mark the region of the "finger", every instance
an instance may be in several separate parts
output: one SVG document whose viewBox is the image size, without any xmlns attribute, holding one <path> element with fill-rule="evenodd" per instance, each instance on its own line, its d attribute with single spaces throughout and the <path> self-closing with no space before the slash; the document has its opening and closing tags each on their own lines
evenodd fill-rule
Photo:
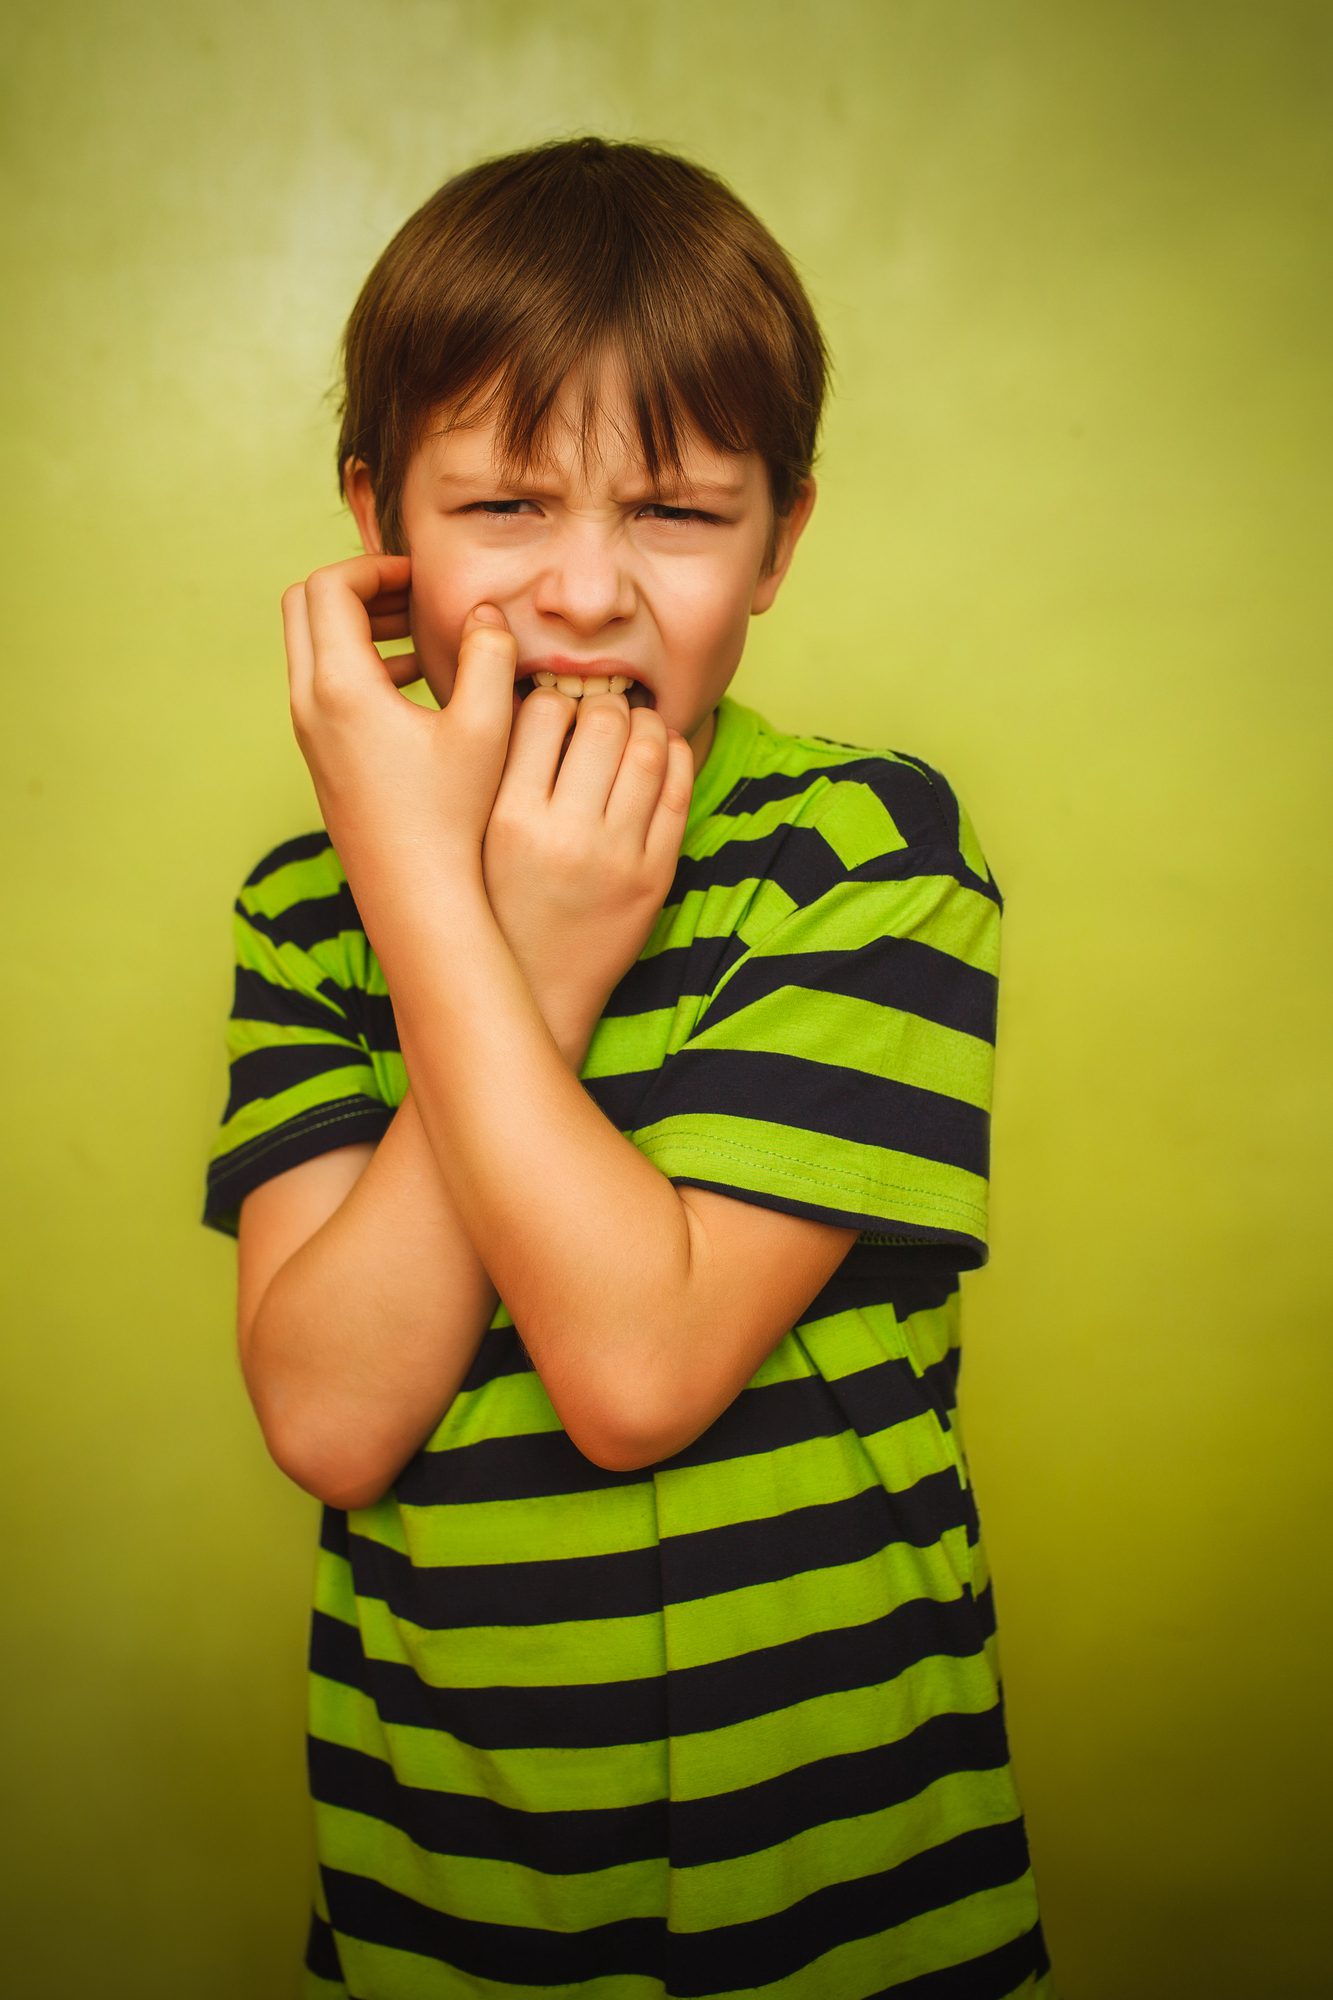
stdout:
<svg viewBox="0 0 1333 2000">
<path fill-rule="evenodd" d="M 577 699 L 574 734 L 561 764 L 555 802 L 569 805 L 582 814 L 592 813 L 600 818 L 606 813 L 631 735 L 631 710 L 624 694 L 589 694 Z"/>
<path fill-rule="evenodd" d="M 474 608 L 465 619 L 459 646 L 458 662 L 447 709 L 472 732 L 487 740 L 496 735 L 507 737 L 512 726 L 517 642 L 501 612 L 487 603 Z"/>
<path fill-rule="evenodd" d="M 309 629 L 313 648 L 313 680 L 315 694 L 358 686 L 366 673 L 366 651 L 370 636 L 369 606 L 385 588 L 402 588 L 410 571 L 410 558 L 369 553 L 317 569 L 306 579 L 305 592 Z"/>
<path fill-rule="evenodd" d="M 619 830 L 636 833 L 642 846 L 651 815 L 656 805 L 667 767 L 668 727 L 658 713 L 650 707 L 638 707 L 629 711 L 630 726 L 629 735 L 607 810 L 608 824 Z"/>
<path fill-rule="evenodd" d="M 370 637 L 378 647 L 391 638 L 410 638 L 412 634 L 412 620 L 399 614 L 390 618 L 370 618 Z"/>
<path fill-rule="evenodd" d="M 313 703 L 313 679 L 314 657 L 304 585 L 296 582 L 283 593 L 281 605 L 288 673 L 289 699 L 294 718 L 307 714 Z"/>
<path fill-rule="evenodd" d="M 668 727 L 653 707 L 627 708 L 628 716 L 627 736 L 605 811 L 608 828 L 644 847 L 648 827 L 667 768 Z"/>
<path fill-rule="evenodd" d="M 689 740 L 674 730 L 669 730 L 667 769 L 645 841 L 645 851 L 649 859 L 660 866 L 664 872 L 675 864 L 685 834 L 695 781 L 693 752 Z"/>
<path fill-rule="evenodd" d="M 536 688 L 522 700 L 512 728 L 502 788 L 514 801 L 529 808 L 549 805 L 560 767 L 563 747 L 577 720 L 576 700 L 554 688 Z"/>
<path fill-rule="evenodd" d="M 383 665 L 395 687 L 402 688 L 415 684 L 423 678 L 422 670 L 419 659 L 413 650 L 393 655 L 381 656 Z"/>
</svg>

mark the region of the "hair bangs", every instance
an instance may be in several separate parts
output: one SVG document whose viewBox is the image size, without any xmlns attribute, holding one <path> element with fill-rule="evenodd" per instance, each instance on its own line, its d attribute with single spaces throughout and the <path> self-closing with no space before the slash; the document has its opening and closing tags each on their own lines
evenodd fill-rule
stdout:
<svg viewBox="0 0 1333 2000">
<path fill-rule="evenodd" d="M 616 371 L 638 436 L 618 440 L 656 486 L 683 483 L 694 438 L 724 454 L 757 453 L 765 460 L 775 522 L 789 512 L 812 465 L 828 370 L 828 356 L 812 308 L 786 255 L 745 205 L 710 171 L 661 149 L 589 137 L 555 142 L 474 166 L 445 184 L 397 233 L 367 280 L 344 334 L 345 395 L 339 449 L 339 486 L 350 453 L 370 467 L 384 546 L 403 552 L 402 487 L 411 458 L 425 436 L 495 420 L 497 472 L 512 479 L 550 461 L 551 426 L 564 382 L 580 382 L 576 445 L 585 468 L 600 451 L 608 367 Z"/>
</svg>

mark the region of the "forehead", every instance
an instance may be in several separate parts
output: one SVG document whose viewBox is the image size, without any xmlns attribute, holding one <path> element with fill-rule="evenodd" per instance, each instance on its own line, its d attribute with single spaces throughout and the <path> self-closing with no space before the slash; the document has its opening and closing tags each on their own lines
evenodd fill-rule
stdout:
<svg viewBox="0 0 1333 2000">
<path fill-rule="evenodd" d="M 585 379 L 581 372 L 564 378 L 544 430 L 535 440 L 529 470 L 557 475 L 570 482 L 642 485 L 648 477 L 638 427 L 621 372 L 604 366 L 593 387 L 590 421 L 584 422 Z M 434 482 L 446 487 L 487 481 L 502 469 L 501 433 L 503 410 L 497 384 L 492 383 L 459 412 L 440 407 L 429 415 L 419 450 L 420 469 Z M 765 464 L 757 452 L 733 453 L 720 450 L 691 425 L 676 432 L 685 484 L 719 503 L 739 501 L 765 486 Z M 665 486 L 677 483 L 665 465 L 659 483 Z"/>
</svg>

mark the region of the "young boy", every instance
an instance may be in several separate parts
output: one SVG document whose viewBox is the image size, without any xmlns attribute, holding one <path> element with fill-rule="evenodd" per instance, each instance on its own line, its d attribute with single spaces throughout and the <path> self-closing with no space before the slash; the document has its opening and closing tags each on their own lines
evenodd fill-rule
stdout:
<svg viewBox="0 0 1333 2000">
<path fill-rule="evenodd" d="M 919 757 L 782 733 L 728 694 L 752 616 L 771 606 L 809 516 L 827 356 L 808 298 L 774 239 L 715 176 L 664 151 L 583 137 L 485 163 L 445 183 L 382 253 L 349 320 L 339 474 L 366 553 L 316 572 L 282 599 L 293 721 L 325 823 L 261 860 L 238 897 L 230 1095 L 208 1169 L 207 1223 L 239 1236 L 238 1335 L 245 1381 L 275 1462 L 324 1503 L 311 1636 L 309 1766 L 319 1865 L 305 1991 L 368 2000 L 586 1992 L 610 2000 L 764 1992 L 789 2000 L 987 2000 L 1051 1992 L 1021 1816 L 1008 1764 L 989 1584 L 954 1414 L 960 1272 L 983 1263 L 1001 898 L 957 796 Z M 374 643 L 411 633 L 415 652 L 384 661 Z M 438 710 L 396 692 L 423 677 Z"/>
</svg>

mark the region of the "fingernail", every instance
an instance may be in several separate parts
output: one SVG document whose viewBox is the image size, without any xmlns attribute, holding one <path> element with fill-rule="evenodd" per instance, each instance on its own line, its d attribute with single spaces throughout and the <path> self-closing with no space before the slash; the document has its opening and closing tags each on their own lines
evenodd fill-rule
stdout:
<svg viewBox="0 0 1333 2000">
<path fill-rule="evenodd" d="M 506 621 L 502 612 L 495 605 L 484 603 L 474 608 L 472 616 L 479 622 L 494 626 L 504 625 Z"/>
</svg>

